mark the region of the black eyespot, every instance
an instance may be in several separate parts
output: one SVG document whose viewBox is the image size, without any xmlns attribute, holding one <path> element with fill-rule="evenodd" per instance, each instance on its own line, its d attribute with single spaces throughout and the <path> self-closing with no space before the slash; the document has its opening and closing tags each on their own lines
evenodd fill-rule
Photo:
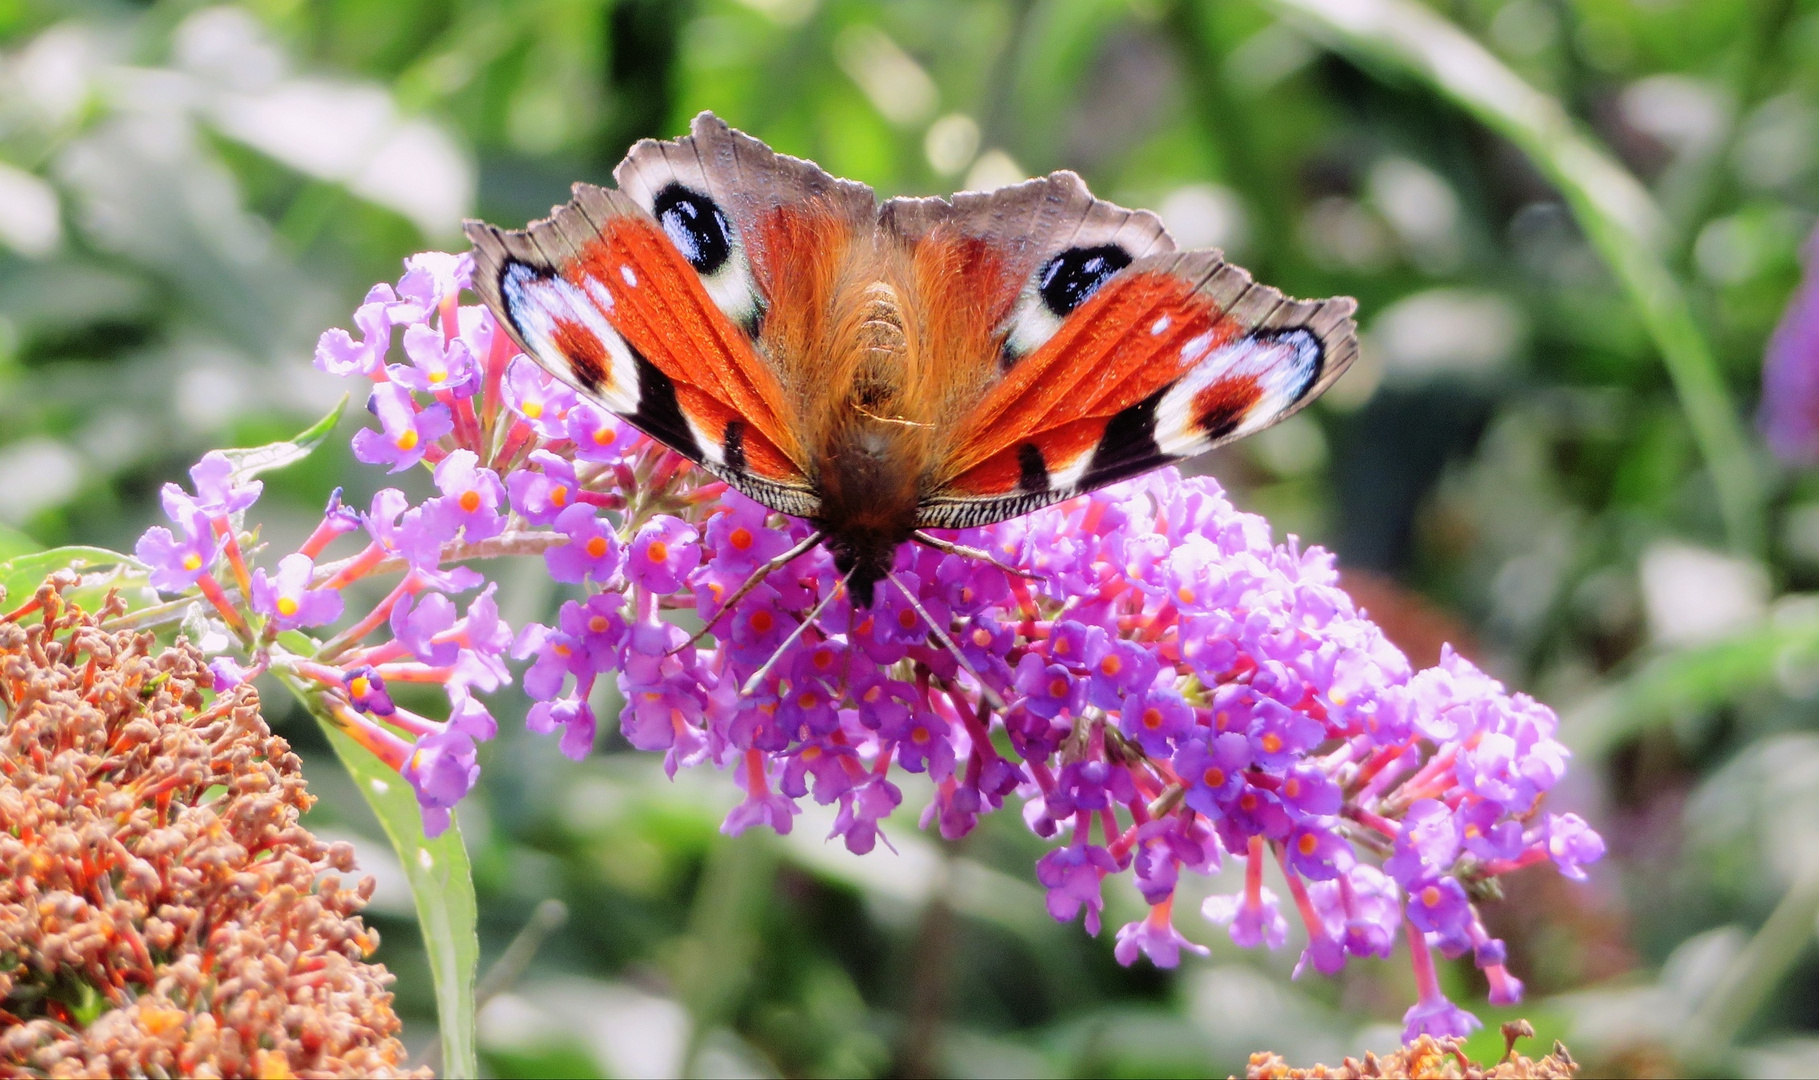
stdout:
<svg viewBox="0 0 1819 1080">
<path fill-rule="evenodd" d="M 704 195 L 673 181 L 659 193 L 653 205 L 653 212 L 674 245 L 700 274 L 709 275 L 717 271 L 728 259 L 731 249 L 727 221 L 715 203 Z"/>
<path fill-rule="evenodd" d="M 1131 263 L 1131 255 L 1113 244 L 1094 247 L 1069 249 L 1052 258 L 1042 269 L 1038 282 L 1038 288 L 1046 306 L 1058 317 L 1064 317 L 1087 300 L 1111 276 Z"/>
</svg>

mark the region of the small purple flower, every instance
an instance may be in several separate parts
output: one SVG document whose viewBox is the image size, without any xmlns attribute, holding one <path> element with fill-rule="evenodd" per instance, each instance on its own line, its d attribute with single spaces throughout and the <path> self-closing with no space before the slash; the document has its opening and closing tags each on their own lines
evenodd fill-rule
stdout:
<svg viewBox="0 0 1819 1080">
<path fill-rule="evenodd" d="M 1089 641 L 1085 661 L 1089 677 L 1087 698 L 1090 703 L 1105 709 L 1119 709 L 1128 695 L 1147 689 L 1155 680 L 1159 667 L 1158 659 L 1138 643 L 1101 634 Z"/>
<path fill-rule="evenodd" d="M 608 582 L 619 572 L 621 553 L 616 535 L 597 517 L 593 507 L 585 504 L 576 504 L 563 511 L 554 522 L 556 530 L 567 537 L 567 543 L 545 551 L 545 560 L 553 581 L 578 585 L 590 578 L 597 583 Z"/>
<path fill-rule="evenodd" d="M 1171 904 L 1162 903 L 1152 906 L 1150 917 L 1124 925 L 1117 933 L 1114 956 L 1121 965 L 1130 966 L 1140 953 L 1146 956 L 1159 968 L 1172 968 L 1179 965 L 1180 951 L 1184 948 L 1203 956 L 1211 954 L 1209 948 L 1189 941 L 1174 927 L 1170 916 Z"/>
<path fill-rule="evenodd" d="M 1547 829 L 1547 849 L 1550 856 L 1562 874 L 1572 880 L 1581 881 L 1587 879 L 1581 865 L 1601 859 L 1606 849 L 1602 838 L 1577 815 L 1569 813 L 1562 815 L 1549 814 Z"/>
<path fill-rule="evenodd" d="M 434 478 L 442 496 L 427 500 L 422 508 L 426 528 L 441 541 L 454 540 L 459 534 L 470 543 L 497 536 L 503 531 L 505 522 L 498 509 L 505 500 L 502 484 L 494 470 L 477 467 L 478 457 L 472 450 L 459 449 L 452 452 L 435 467 Z"/>
<path fill-rule="evenodd" d="M 1251 948 L 1262 944 L 1273 950 L 1281 947 L 1286 940 L 1287 924 L 1279 909 L 1279 902 L 1273 891 L 1266 887 L 1260 887 L 1254 899 L 1247 899 L 1246 893 L 1210 896 L 1203 902 L 1202 915 L 1214 924 L 1227 925 L 1231 939 L 1241 947 Z"/>
<path fill-rule="evenodd" d="M 563 510 L 576 503 L 580 488 L 572 463 L 548 451 L 538 450 L 529 455 L 530 462 L 539 466 L 541 471 L 533 472 L 528 469 L 513 471 L 505 478 L 511 505 L 528 523 L 535 525 L 551 525 Z"/>
<path fill-rule="evenodd" d="M 1439 935 L 1443 943 L 1462 947 L 1468 944 L 1470 923 L 1472 918 L 1470 905 L 1463 888 L 1457 879 L 1448 876 L 1417 883 L 1409 888 L 1407 916 L 1411 923 L 1421 931 Z"/>
<path fill-rule="evenodd" d="M 384 681 L 372 667 L 363 665 L 348 671 L 344 677 L 344 683 L 350 702 L 356 709 L 379 717 L 391 716 L 396 713 L 396 707 L 386 689 Z"/>
<path fill-rule="evenodd" d="M 582 695 L 551 701 L 544 701 L 534 704 L 527 715 L 526 728 L 534 733 L 547 734 L 559 728 L 563 731 L 558 747 L 564 755 L 575 761 L 584 760 L 591 751 L 595 741 L 596 719 L 591 707 Z"/>
<path fill-rule="evenodd" d="M 393 365 L 387 370 L 391 380 L 410 390 L 423 393 L 448 392 L 458 398 L 470 396 L 479 389 L 477 366 L 466 345 L 458 338 L 444 345 L 442 332 L 424 324 L 415 324 L 408 327 L 404 336 L 404 349 L 412 362 L 410 366 Z"/>
<path fill-rule="evenodd" d="M 343 610 L 343 596 L 335 589 L 309 587 L 314 565 L 310 557 L 300 554 L 290 554 L 280 561 L 276 575 L 268 577 L 263 568 L 255 569 L 252 581 L 252 606 L 254 610 L 271 617 L 279 630 L 289 630 L 301 627 L 326 625 L 339 618 Z"/>
<path fill-rule="evenodd" d="M 246 681 L 249 672 L 231 657 L 223 655 L 210 659 L 208 666 L 212 675 L 212 688 L 216 694 L 224 693 Z"/>
<path fill-rule="evenodd" d="M 1352 869 L 1356 861 L 1351 845 L 1328 829 L 1315 826 L 1304 825 L 1292 833 L 1287 843 L 1289 867 L 1302 877 L 1315 882 L 1331 879 Z"/>
<path fill-rule="evenodd" d="M 1064 665 L 1045 663 L 1040 655 L 1033 651 L 1025 653 L 1015 670 L 1014 687 L 1024 695 L 1023 706 L 1033 715 L 1046 719 L 1052 719 L 1064 711 L 1077 711 L 1080 697 L 1079 687 L 1070 671 Z"/>
<path fill-rule="evenodd" d="M 1128 738 L 1136 742 L 1152 757 L 1166 758 L 1171 755 L 1175 741 L 1186 735 L 1194 727 L 1194 712 L 1178 692 L 1171 687 L 1154 687 L 1139 693 L 1134 693 L 1125 699 L 1120 710 L 1119 729 Z"/>
<path fill-rule="evenodd" d="M 397 291 L 400 301 L 393 311 L 400 323 L 423 319 L 430 315 L 443 300 L 461 289 L 470 287 L 473 263 L 470 253 L 423 252 L 405 259 L 406 272 L 400 280 Z"/>
<path fill-rule="evenodd" d="M 612 415 L 586 401 L 579 401 L 569 410 L 565 424 L 568 437 L 575 445 L 575 455 L 580 461 L 613 462 L 621 459 L 629 447 L 641 437 L 638 430 L 620 421 Z"/>
<path fill-rule="evenodd" d="M 436 642 L 435 637 L 452 628 L 455 621 L 455 605 L 445 596 L 436 592 L 424 592 L 413 599 L 408 596 L 402 597 L 393 607 L 389 621 L 394 638 L 403 645 L 422 663 L 437 667 L 453 663 L 459 651 L 459 645 L 452 641 Z"/>
<path fill-rule="evenodd" d="M 355 314 L 354 322 L 364 338 L 357 343 L 344 329 L 330 329 L 320 336 L 315 353 L 315 367 L 337 377 L 360 376 L 372 378 L 382 371 L 389 346 L 392 326 L 387 309 L 395 300 L 395 294 L 389 285 L 381 284 L 373 287 Z"/>
<path fill-rule="evenodd" d="M 1795 294 L 1791 297 L 1765 351 L 1758 425 L 1775 456 L 1793 466 L 1808 466 L 1819 462 L 1819 230 L 1815 230 L 1805 244 L 1806 271 Z"/>
<path fill-rule="evenodd" d="M 701 557 L 696 531 L 680 519 L 667 515 L 657 515 L 643 525 L 632 540 L 626 561 L 628 574 L 640 586 L 660 594 L 676 591 L 687 574 L 699 564 Z"/>
<path fill-rule="evenodd" d="M 555 380 L 527 358 L 520 358 L 514 362 L 508 371 L 505 382 L 506 398 L 509 405 L 529 422 L 539 435 L 546 440 L 555 441 L 565 438 L 568 415 L 577 400 L 573 392 Z"/>
<path fill-rule="evenodd" d="M 181 593 L 189 589 L 211 568 L 221 552 L 224 541 L 217 539 L 207 514 L 193 504 L 177 507 L 178 513 L 171 515 L 183 531 L 181 539 L 164 526 L 153 526 L 138 539 L 134 555 L 150 568 L 150 585 L 162 593 Z M 167 499 L 167 513 L 172 503 Z"/>
<path fill-rule="evenodd" d="M 1415 883 L 1450 869 L 1456 859 L 1460 843 L 1458 824 L 1449 807 L 1435 799 L 1423 799 L 1412 804 L 1404 816 L 1401 833 L 1396 841 L 1394 855 L 1384 863 L 1384 869 L 1406 887 L 1413 888 Z"/>
<path fill-rule="evenodd" d="M 235 467 L 225 454 L 219 451 L 209 451 L 189 472 L 196 489 L 195 504 L 213 519 L 245 510 L 257 500 L 263 488 L 262 481 L 252 480 L 242 483 L 235 483 Z"/>
<path fill-rule="evenodd" d="M 1108 874 L 1117 872 L 1117 863 L 1104 847 L 1081 842 L 1047 852 L 1038 862 L 1035 869 L 1038 880 L 1047 890 L 1047 907 L 1052 917 L 1061 922 L 1070 922 L 1084 906 L 1086 910 L 1085 926 L 1088 934 L 1096 937 L 1100 929 L 1100 915 L 1104 904 L 1100 886 L 1102 879 Z"/>
<path fill-rule="evenodd" d="M 1225 812 L 1223 804 L 1234 798 L 1244 786 L 1243 771 L 1251 765 L 1252 755 L 1249 739 L 1237 732 L 1227 732 L 1213 738 L 1209 744 L 1194 740 L 1184 742 L 1176 753 L 1173 763 L 1178 775 L 1189 785 L 1186 797 L 1187 805 L 1212 818 L 1219 819 Z"/>
<path fill-rule="evenodd" d="M 450 729 L 419 737 L 404 769 L 404 775 L 416 793 L 423 818 L 425 835 L 434 837 L 446 830 L 450 820 L 449 811 L 472 789 L 480 774 L 474 741 L 467 733 Z"/>
<path fill-rule="evenodd" d="M 382 432 L 364 428 L 353 437 L 354 456 L 363 463 L 391 465 L 390 472 L 395 473 L 408 469 L 422 460 L 430 445 L 451 432 L 454 424 L 447 406 L 436 404 L 420 410 L 408 390 L 394 383 L 388 382 L 375 386 L 367 407 L 381 420 Z"/>
<path fill-rule="evenodd" d="M 1464 1038 L 1483 1025 L 1475 1016 L 1451 1003 L 1444 995 L 1437 992 L 1430 997 L 1423 997 L 1404 1014 L 1405 1029 L 1403 1036 L 1405 1044 L 1413 1041 L 1423 1034 L 1436 1038 Z"/>
</svg>

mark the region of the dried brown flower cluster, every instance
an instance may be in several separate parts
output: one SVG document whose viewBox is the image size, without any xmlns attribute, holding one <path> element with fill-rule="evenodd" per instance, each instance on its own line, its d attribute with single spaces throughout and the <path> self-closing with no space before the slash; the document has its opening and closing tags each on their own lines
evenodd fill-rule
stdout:
<svg viewBox="0 0 1819 1080">
<path fill-rule="evenodd" d="M 250 685 L 204 703 L 211 676 L 198 652 L 184 644 L 158 652 L 150 634 L 112 633 L 60 596 L 67 574 L 0 623 L 0 990 L 0 1076 L 189 1075 L 205 1076 L 398 1075 L 405 1059 L 384 967 L 365 963 L 378 940 L 356 915 L 373 888 L 370 877 L 347 889 L 340 875 L 354 869 L 349 845 L 324 845 L 297 823 L 310 802 L 295 754 L 267 728 Z M 100 616 L 123 610 L 111 595 Z"/>
<path fill-rule="evenodd" d="M 1523 1020 L 1502 1025 L 1507 1047 L 1504 1059 L 1495 1065 L 1474 1064 L 1462 1051 L 1457 1039 L 1435 1039 L 1425 1035 L 1394 1053 L 1380 1057 L 1368 1052 L 1362 1060 L 1347 1057 L 1339 1066 L 1315 1065 L 1308 1068 L 1291 1068 L 1278 1054 L 1266 1052 L 1251 1055 L 1246 1074 L 1247 1080 L 1360 1080 L 1380 1078 L 1409 1078 L 1413 1080 L 1570 1080 L 1580 1067 L 1558 1041 L 1549 1055 L 1532 1060 L 1514 1051 L 1516 1038 L 1534 1035 L 1533 1029 Z"/>
</svg>

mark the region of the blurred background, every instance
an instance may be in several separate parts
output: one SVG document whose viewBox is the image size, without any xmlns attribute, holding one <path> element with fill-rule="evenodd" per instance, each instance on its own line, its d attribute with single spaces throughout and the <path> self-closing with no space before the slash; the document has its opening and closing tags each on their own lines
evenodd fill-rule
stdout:
<svg viewBox="0 0 1819 1080">
<path fill-rule="evenodd" d="M 1485 96 L 1523 103 L 1498 63 L 1550 98 L 1653 195 L 1660 251 L 1715 359 L 1704 402 L 1742 431 L 1745 496 L 1716 482 L 1648 324 L 1542 166 L 1423 79 L 1280 4 L 1257 0 L 260 0 L 244 3 L 0 0 L 0 522 L 43 542 L 125 548 L 156 514 L 155 492 L 207 449 L 284 438 L 333 405 L 343 391 L 309 364 L 313 342 L 416 249 L 457 249 L 464 215 L 516 226 L 563 200 L 572 180 L 604 181 L 633 139 L 680 134 L 699 109 L 889 195 L 990 187 L 1067 166 L 1104 198 L 1157 210 L 1184 246 L 1214 246 L 1294 295 L 1359 297 L 1363 359 L 1316 407 L 1205 462 L 1244 507 L 1339 555 L 1349 589 L 1421 665 L 1446 641 L 1559 710 L 1576 765 L 1551 809 L 1582 813 L 1612 845 L 1585 886 L 1535 867 L 1486 910 L 1531 994 L 1520 1010 L 1489 1010 L 1472 968 L 1448 968 L 1449 991 L 1489 1022 L 1474 1056 L 1500 1057 L 1497 1021 L 1523 1014 L 1601 1074 L 1819 1073 L 1819 475 L 1775 463 L 1750 424 L 1767 338 L 1794 293 L 1819 197 L 1819 2 L 1809 0 L 1433 0 L 1425 8 L 1489 51 L 1448 51 Z M 886 850 L 860 860 L 822 842 L 812 811 L 789 838 L 716 832 L 736 789 L 708 771 L 673 782 L 614 736 L 581 765 L 507 724 L 461 817 L 475 862 L 485 971 L 555 898 L 568 910 L 530 962 L 497 969 L 480 1015 L 482 1063 L 496 1075 L 1224 1075 L 1266 1047 L 1302 1064 L 1393 1047 L 1413 986 L 1404 961 L 1354 962 L 1340 979 L 1289 980 L 1299 943 L 1275 954 L 1240 952 L 1215 928 L 1184 915 L 1182 929 L 1214 950 L 1172 972 L 1116 966 L 1109 942 L 1048 919 L 1031 868 L 1044 847 L 1007 812 L 952 847 L 912 830 L 915 790 Z M 413 1049 L 434 1042 L 434 1001 L 401 871 L 310 720 L 273 691 L 271 719 L 305 754 L 318 831 L 354 839 L 381 885 L 373 908 Z M 341 441 L 268 482 L 261 520 L 278 538 L 301 534 L 336 484 L 361 505 L 382 477 L 352 461 Z M 547 618 L 561 598 L 538 564 L 505 570 L 507 617 Z M 1111 927 L 1142 911 L 1122 878 L 1110 889 Z"/>
</svg>

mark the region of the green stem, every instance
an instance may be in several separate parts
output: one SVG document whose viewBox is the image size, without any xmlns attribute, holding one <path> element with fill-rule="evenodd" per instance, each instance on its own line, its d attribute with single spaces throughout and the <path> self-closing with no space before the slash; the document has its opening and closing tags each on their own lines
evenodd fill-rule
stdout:
<svg viewBox="0 0 1819 1080">
<path fill-rule="evenodd" d="M 1678 1041 L 1682 1058 L 1690 1061 L 1721 1062 L 1743 1029 L 1803 955 L 1813 935 L 1815 918 L 1819 916 L 1819 863 L 1804 869 L 1755 935 L 1708 990 Z"/>
<path fill-rule="evenodd" d="M 1742 554 L 1759 555 L 1764 546 L 1763 509 L 1765 495 L 1749 442 L 1710 348 L 1694 319 L 1686 295 L 1662 258 L 1666 229 L 1656 205 L 1641 184 L 1603 149 L 1580 133 L 1559 102 L 1530 86 L 1469 35 L 1414 0 L 1264 0 L 1325 42 L 1413 75 L 1521 148 L 1561 191 L 1585 233 L 1619 281 L 1659 349 L 1712 478 L 1731 546 Z"/>
</svg>

